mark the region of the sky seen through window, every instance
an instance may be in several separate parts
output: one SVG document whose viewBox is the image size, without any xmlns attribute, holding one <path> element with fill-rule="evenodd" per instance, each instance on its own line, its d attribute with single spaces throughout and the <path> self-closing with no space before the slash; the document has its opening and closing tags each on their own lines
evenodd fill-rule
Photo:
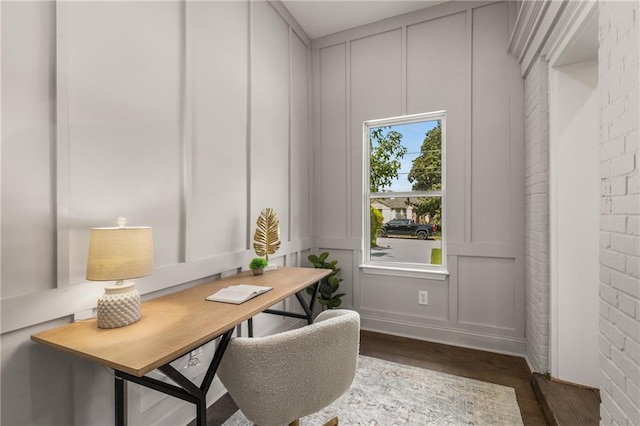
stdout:
<svg viewBox="0 0 640 426">
<path fill-rule="evenodd" d="M 389 128 L 385 127 L 382 134 L 385 135 L 390 131 L 395 131 L 403 135 L 402 140 L 402 144 L 408 149 L 401 161 L 402 166 L 398 174 L 398 178 L 394 179 L 390 187 L 384 188 L 384 192 L 407 192 L 412 191 L 412 185 L 408 180 L 408 176 L 413 162 L 420 154 L 421 147 L 427 132 L 437 126 L 439 120 L 432 120 L 423 122 L 394 125 Z M 374 146 L 376 145 L 374 140 Z"/>
</svg>

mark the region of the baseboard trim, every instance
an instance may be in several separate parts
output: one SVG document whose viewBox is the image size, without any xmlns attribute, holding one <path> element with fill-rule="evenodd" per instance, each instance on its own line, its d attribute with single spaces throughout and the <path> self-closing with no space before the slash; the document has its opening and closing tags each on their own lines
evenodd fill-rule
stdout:
<svg viewBox="0 0 640 426">
<path fill-rule="evenodd" d="M 365 330 L 438 343 L 468 348 L 521 357 L 526 355 L 526 340 L 516 338 L 476 333 L 465 330 L 455 329 L 395 321 L 365 316 L 361 316 L 361 328 Z"/>
</svg>

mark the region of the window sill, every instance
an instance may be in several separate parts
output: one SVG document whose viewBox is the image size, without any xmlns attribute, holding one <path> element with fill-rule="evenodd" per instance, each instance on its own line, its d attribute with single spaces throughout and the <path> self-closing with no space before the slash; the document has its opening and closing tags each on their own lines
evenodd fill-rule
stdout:
<svg viewBox="0 0 640 426">
<path fill-rule="evenodd" d="M 362 264 L 360 267 L 361 271 L 367 274 L 392 276 L 396 277 L 419 278 L 443 281 L 447 279 L 449 274 L 448 270 L 441 270 L 422 268 L 413 265 L 403 266 L 387 266 L 366 264 Z"/>
</svg>

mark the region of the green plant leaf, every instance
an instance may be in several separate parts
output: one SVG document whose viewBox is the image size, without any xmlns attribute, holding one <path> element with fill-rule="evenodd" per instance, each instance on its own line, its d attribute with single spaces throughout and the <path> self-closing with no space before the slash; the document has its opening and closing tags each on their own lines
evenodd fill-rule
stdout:
<svg viewBox="0 0 640 426">
<path fill-rule="evenodd" d="M 323 252 L 319 255 L 309 254 L 308 258 L 315 268 L 320 268 L 332 270 L 327 277 L 321 279 L 317 296 L 318 303 L 323 306 L 323 309 L 332 309 L 341 306 L 342 302 L 339 298 L 344 297 L 346 293 L 334 294 L 338 289 L 343 279 L 338 276 L 342 268 L 337 267 L 338 260 L 326 261 L 329 255 L 329 252 Z M 306 289 L 307 293 L 311 295 L 313 292 L 313 287 L 311 286 Z"/>
<path fill-rule="evenodd" d="M 255 269 L 266 268 L 264 267 L 268 266 L 268 262 L 265 259 L 258 257 L 252 259 L 249 265 L 249 268 L 253 270 Z"/>
<path fill-rule="evenodd" d="M 321 286 L 320 291 L 320 293 L 324 299 L 329 299 L 331 296 L 332 291 L 330 287 L 328 286 Z"/>
</svg>

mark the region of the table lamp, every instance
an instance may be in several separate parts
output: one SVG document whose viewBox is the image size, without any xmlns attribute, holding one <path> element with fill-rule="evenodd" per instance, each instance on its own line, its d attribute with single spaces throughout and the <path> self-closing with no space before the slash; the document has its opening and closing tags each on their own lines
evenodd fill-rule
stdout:
<svg viewBox="0 0 640 426">
<path fill-rule="evenodd" d="M 96 228 L 91 228 L 87 266 L 86 279 L 93 281 L 115 281 L 114 285 L 105 285 L 105 293 L 99 298 L 97 306 L 97 327 L 106 329 L 122 327 L 138 321 L 140 317 L 140 295 L 133 282 L 124 283 L 124 280 L 145 276 L 151 274 L 153 269 L 153 250 L 152 231 L 151 227 L 126 227 L 126 218 L 118 218 L 118 227 Z"/>
</svg>

